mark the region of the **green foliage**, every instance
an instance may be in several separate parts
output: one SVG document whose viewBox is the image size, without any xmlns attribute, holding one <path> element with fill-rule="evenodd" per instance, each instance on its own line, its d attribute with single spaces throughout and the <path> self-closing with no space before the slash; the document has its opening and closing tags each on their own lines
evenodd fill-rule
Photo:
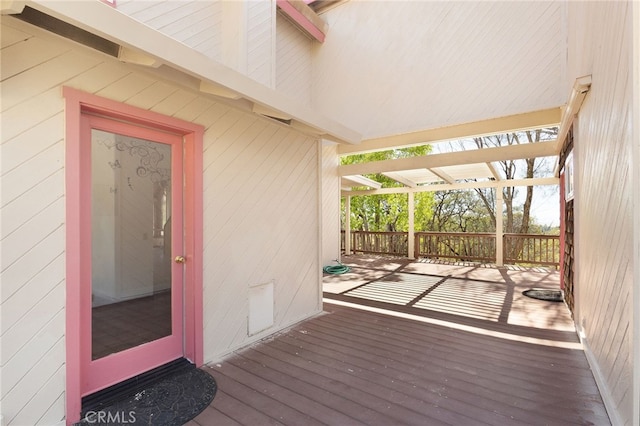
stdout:
<svg viewBox="0 0 640 426">
<path fill-rule="evenodd" d="M 427 225 L 431 220 L 433 216 L 435 201 L 434 192 L 423 192 L 421 193 L 416 193 L 414 201 L 415 210 L 414 217 L 414 230 L 417 232 L 426 231 L 430 230 Z"/>
<path fill-rule="evenodd" d="M 495 189 L 487 188 L 464 190 L 415 193 L 415 231 L 458 232 L 496 232 L 496 214 L 502 214 L 504 233 L 541 233 L 554 231 L 541 228 L 531 214 L 534 187 L 521 188 L 507 187 L 502 191 L 505 212 L 496 212 Z M 377 195 L 355 196 L 351 198 L 351 229 L 371 231 L 408 231 L 408 194 L 379 194 Z M 557 127 L 475 138 L 457 142 L 457 151 L 473 147 L 478 149 L 532 143 L 553 139 L 557 134 Z M 545 159 L 534 158 L 523 160 L 515 160 L 494 162 L 503 179 L 531 178 L 546 174 L 555 165 Z M 414 147 L 347 156 L 341 159 L 341 164 L 346 165 L 428 155 L 431 151 L 432 145 L 423 145 Z M 381 174 L 367 175 L 367 177 L 381 183 L 383 188 L 402 187 L 403 185 Z"/>
<path fill-rule="evenodd" d="M 408 231 L 408 194 L 381 194 L 379 195 L 355 196 L 351 198 L 351 229 L 356 230 L 381 231 Z M 432 150 L 430 145 L 421 146 L 347 156 L 341 158 L 341 164 L 353 164 L 426 155 Z M 431 215 L 433 200 L 433 195 L 429 193 L 417 193 L 415 197 L 415 216 L 416 230 L 419 230 L 419 223 L 426 223 Z M 381 174 L 366 175 L 366 176 L 381 183 L 383 188 L 398 187 L 403 185 Z M 344 216 L 341 222 L 344 228 Z M 344 204 L 342 209 L 344 213 Z"/>
</svg>

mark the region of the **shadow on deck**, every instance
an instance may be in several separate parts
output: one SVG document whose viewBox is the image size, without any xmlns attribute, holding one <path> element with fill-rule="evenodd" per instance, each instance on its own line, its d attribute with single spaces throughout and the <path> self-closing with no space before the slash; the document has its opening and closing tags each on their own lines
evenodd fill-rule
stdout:
<svg viewBox="0 0 640 426">
<path fill-rule="evenodd" d="M 238 352 L 221 363 L 206 368 L 218 381 L 218 393 L 211 406 L 193 421 L 192 425 L 246 424 L 419 425 L 541 424 L 554 425 L 581 424 L 605 425 L 610 423 L 566 306 L 562 303 L 534 300 L 521 295 L 528 288 L 558 288 L 558 273 L 554 271 L 496 268 L 471 265 L 452 265 L 352 255 L 342 260 L 353 269 L 348 274 L 324 277 L 324 313 L 258 344 Z"/>
</svg>

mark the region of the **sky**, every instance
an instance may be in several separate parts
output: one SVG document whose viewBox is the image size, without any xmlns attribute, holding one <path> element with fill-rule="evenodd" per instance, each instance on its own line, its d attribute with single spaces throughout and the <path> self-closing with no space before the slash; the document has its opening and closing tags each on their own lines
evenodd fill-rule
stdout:
<svg viewBox="0 0 640 426">
<path fill-rule="evenodd" d="M 559 191 L 557 187 L 546 187 L 536 186 L 534 189 L 534 193 L 532 205 L 531 215 L 536 219 L 536 223 L 553 227 L 559 226 L 559 213 L 560 209 L 559 200 Z"/>
<path fill-rule="evenodd" d="M 559 190 L 558 186 L 535 186 L 534 191 L 531 214 L 535 219 L 537 224 L 555 227 L 559 226 L 560 222 L 559 213 L 560 209 L 559 200 Z M 472 141 L 457 141 L 454 143 L 437 143 L 432 145 L 433 149 L 432 153 L 440 153 L 445 152 L 458 151 L 463 147 L 463 149 L 477 149 L 475 145 Z M 557 157 L 547 157 L 542 159 L 543 163 L 538 169 L 535 176 L 538 177 L 549 177 L 553 175 L 555 164 Z M 522 186 L 518 192 L 521 207 L 524 202 L 525 190 Z M 524 170 L 524 159 L 518 170 Z M 500 172 L 500 167 L 495 168 Z"/>
</svg>

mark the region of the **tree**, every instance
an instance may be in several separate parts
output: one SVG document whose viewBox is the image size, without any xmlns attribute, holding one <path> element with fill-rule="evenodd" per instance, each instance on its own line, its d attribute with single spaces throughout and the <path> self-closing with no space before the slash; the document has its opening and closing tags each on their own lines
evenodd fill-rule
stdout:
<svg viewBox="0 0 640 426">
<path fill-rule="evenodd" d="M 429 224 L 430 230 L 444 232 L 494 232 L 496 228 L 496 215 L 504 212 L 496 212 L 496 188 L 479 188 L 466 191 L 451 191 L 436 193 L 434 204 L 434 212 Z M 533 232 L 542 233 L 541 227 L 535 223 L 531 216 L 534 191 L 534 186 L 527 186 L 523 198 L 518 187 L 505 187 L 502 193 L 505 212 L 503 232 L 524 234 Z M 473 138 L 472 143 L 477 149 L 529 143 L 536 143 L 554 138 L 557 134 L 557 128 L 552 128 Z M 496 167 L 500 170 L 503 179 L 532 178 L 540 176 L 544 172 L 548 172 L 552 165 L 550 161 L 538 158 L 495 162 Z M 506 247 L 508 257 L 516 258 L 523 249 L 523 239 L 517 239 L 515 243 Z M 459 148 L 464 148 L 464 143 L 458 143 Z"/>
<path fill-rule="evenodd" d="M 440 191 L 434 192 L 433 209 L 431 216 L 424 226 L 424 230 L 430 231 L 447 232 L 489 232 L 495 230 L 495 221 L 492 221 L 487 215 L 482 200 L 475 192 L 468 190 L 456 190 L 454 191 Z"/>
<path fill-rule="evenodd" d="M 408 194 L 380 194 L 378 195 L 355 196 L 351 198 L 351 229 L 370 231 L 406 231 L 408 227 Z M 431 151 L 431 145 L 423 145 L 421 146 L 346 156 L 341 158 L 341 164 L 352 164 L 425 155 Z M 430 193 L 418 193 L 415 197 L 415 204 L 416 224 L 419 220 L 424 221 L 430 216 L 433 197 Z M 401 187 L 401 184 L 382 174 L 365 175 L 382 184 L 382 188 Z"/>
<path fill-rule="evenodd" d="M 415 194 L 415 231 L 466 232 L 494 232 L 496 228 L 496 190 L 492 188 L 481 188 L 473 190 L 443 191 L 435 192 L 420 192 Z M 351 206 L 351 218 L 352 228 L 370 231 L 403 231 L 407 229 L 408 217 L 407 194 L 393 194 L 391 195 L 373 195 L 352 197 Z M 531 217 L 534 190 L 531 186 L 524 189 L 513 187 L 504 187 L 502 195 L 505 212 L 504 233 L 528 233 L 536 226 Z M 472 147 L 478 149 L 539 142 L 553 139 L 557 134 L 557 128 L 548 128 L 482 137 L 457 142 L 451 145 L 452 150 L 468 149 Z M 532 178 L 537 177 L 552 167 L 551 162 L 538 158 L 503 161 L 494 163 L 504 179 Z M 429 154 L 431 145 L 349 156 L 342 158 L 342 164 L 351 164 Z M 402 185 L 381 174 L 367 176 L 382 183 L 384 187 L 397 187 Z M 520 191 L 525 191 L 523 197 Z"/>
<path fill-rule="evenodd" d="M 516 187 L 505 187 L 502 193 L 506 212 L 506 220 L 504 224 L 504 232 L 509 233 L 528 233 L 530 228 L 532 203 L 534 190 L 534 186 L 526 186 L 524 201 L 520 210 L 517 201 L 520 190 Z M 554 139 L 557 134 L 557 128 L 548 128 L 490 136 L 473 138 L 473 142 L 479 148 L 495 147 L 539 142 Z M 532 158 L 523 160 L 511 160 L 498 162 L 505 179 L 524 178 L 533 178 L 538 176 L 542 170 L 549 167 L 549 163 L 540 158 Z M 480 188 L 475 190 L 482 201 L 495 227 L 496 220 L 495 201 L 495 189 Z M 521 218 L 517 213 L 521 211 Z"/>
</svg>

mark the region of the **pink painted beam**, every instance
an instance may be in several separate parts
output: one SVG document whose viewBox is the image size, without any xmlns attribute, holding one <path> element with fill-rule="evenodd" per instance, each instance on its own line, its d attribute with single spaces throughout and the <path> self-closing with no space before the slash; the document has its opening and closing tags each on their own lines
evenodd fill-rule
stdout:
<svg viewBox="0 0 640 426">
<path fill-rule="evenodd" d="M 321 22 L 320 18 L 303 2 L 298 1 L 299 5 L 292 4 L 297 0 L 277 0 L 277 5 L 281 10 L 285 14 L 297 25 L 304 31 L 315 39 L 320 42 L 324 42 L 325 38 L 325 32 L 318 23 L 314 22 L 314 19 L 309 17 L 314 16 L 317 18 L 316 22 Z M 306 13 L 301 12 L 301 6 L 308 9 Z"/>
</svg>

